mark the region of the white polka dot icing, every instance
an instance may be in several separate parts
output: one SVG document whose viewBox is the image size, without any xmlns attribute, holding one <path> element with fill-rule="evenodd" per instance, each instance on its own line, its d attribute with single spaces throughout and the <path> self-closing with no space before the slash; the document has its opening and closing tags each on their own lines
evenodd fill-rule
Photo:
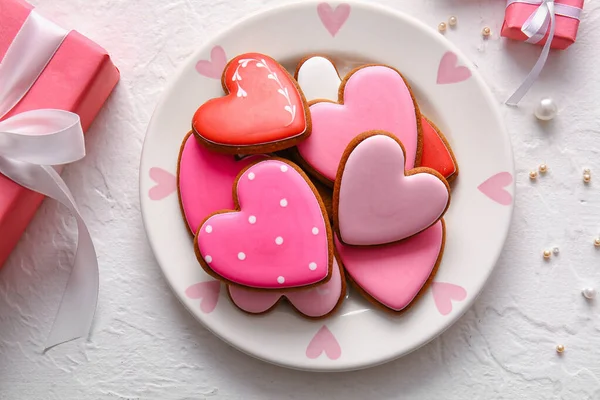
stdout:
<svg viewBox="0 0 600 400">
<path fill-rule="evenodd" d="M 253 180 L 254 180 L 256 176 L 255 173 L 251 172 L 248 175 L 248 179 L 252 181 Z"/>
<path fill-rule="evenodd" d="M 204 259 L 206 262 L 206 263 L 210 264 L 212 261 L 212 257 L 210 255 L 206 255 L 204 258 Z"/>
<path fill-rule="evenodd" d="M 280 285 L 281 284 L 285 283 L 285 278 L 283 276 L 279 276 L 277 279 L 277 281 Z"/>
<path fill-rule="evenodd" d="M 313 227 L 312 230 L 312 234 L 314 235 L 318 235 L 319 231 L 320 230 L 316 227 Z"/>
<path fill-rule="evenodd" d="M 286 165 L 282 165 L 280 168 L 281 171 L 283 172 L 287 172 L 288 170 L 288 166 Z"/>
<path fill-rule="evenodd" d="M 210 225 L 207 225 L 205 229 L 207 233 L 212 233 L 213 229 L 214 228 Z"/>
<path fill-rule="evenodd" d="M 259 289 L 290 289 L 313 285 L 323 282 L 331 272 L 329 254 L 331 235 L 317 197 L 306 177 L 293 167 L 277 159 L 269 159 L 253 164 L 234 186 L 234 195 L 237 199 L 238 211 L 224 208 L 222 212 L 214 214 L 205 222 L 199 231 L 196 242 L 198 254 L 212 256 L 212 263 L 201 260 L 204 267 L 232 284 Z M 315 270 L 309 270 L 309 263 L 315 263 Z M 208 225 L 212 226 L 212 233 L 205 232 Z M 276 281 L 280 276 L 285 279 L 283 284 Z M 280 168 L 287 165 L 287 170 L 284 174 Z M 312 234 L 315 227 L 318 234 Z M 251 173 L 255 179 L 250 180 Z"/>
<path fill-rule="evenodd" d="M 311 271 L 315 271 L 317 268 L 317 264 L 315 262 L 311 262 L 310 264 L 309 262 L 309 268 Z"/>
</svg>

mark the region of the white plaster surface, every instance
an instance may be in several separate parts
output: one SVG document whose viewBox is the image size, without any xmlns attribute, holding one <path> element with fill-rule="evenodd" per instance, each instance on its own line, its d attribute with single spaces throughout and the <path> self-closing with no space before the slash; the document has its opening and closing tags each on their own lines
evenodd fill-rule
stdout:
<svg viewBox="0 0 600 400">
<path fill-rule="evenodd" d="M 579 292 L 586 286 L 600 287 L 600 253 L 593 245 L 593 239 L 600 234 L 600 118 L 600 29 L 600 0 L 587 0 L 578 42 L 566 51 L 553 53 L 540 79 L 518 110 L 502 107 L 514 146 L 517 169 L 516 210 L 512 230 L 499 265 L 475 306 L 457 323 L 432 343 L 396 362 L 365 371 L 339 374 L 314 374 L 281 369 L 253 359 L 229 347 L 200 326 L 171 293 L 145 239 L 138 197 L 138 167 L 145 130 L 163 88 L 181 62 L 215 33 L 251 12 L 288 2 L 282 0 L 34 0 L 40 11 L 65 27 L 77 29 L 110 50 L 123 79 L 87 136 L 88 158 L 67 168 L 64 175 L 93 233 L 99 256 L 101 289 L 96 321 L 90 340 L 69 343 L 42 354 L 42 348 L 67 280 L 73 251 L 75 225 L 67 211 L 53 202 L 46 201 L 0 274 L 0 400 L 30 399 L 245 399 L 566 399 L 573 400 L 600 399 L 600 300 L 586 301 Z M 445 34 L 464 51 L 478 67 L 501 104 L 537 60 L 540 48 L 499 38 L 505 4 L 504 0 L 371 0 L 413 14 L 433 27 L 455 14 L 459 25 Z M 545 94 L 557 99 L 561 115 L 550 124 L 540 125 L 532 116 L 534 102 Z M 527 173 L 545 161 L 550 171 L 531 184 Z M 540 257 L 543 249 L 559 246 L 561 254 L 547 263 Z M 592 169 L 592 184 L 582 184 L 582 169 Z M 489 26 L 494 36 L 485 42 L 480 35 L 482 27 Z M 564 343 L 566 352 L 559 357 L 554 350 L 557 343 Z"/>
</svg>

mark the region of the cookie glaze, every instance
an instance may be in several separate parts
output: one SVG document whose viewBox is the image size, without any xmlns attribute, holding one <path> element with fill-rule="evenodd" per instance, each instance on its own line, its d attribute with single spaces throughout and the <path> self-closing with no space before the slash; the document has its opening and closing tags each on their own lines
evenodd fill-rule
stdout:
<svg viewBox="0 0 600 400">
<path fill-rule="evenodd" d="M 336 237 L 336 245 L 342 264 L 354 283 L 358 286 L 373 300 L 394 311 L 404 310 L 415 298 L 427 282 L 439 261 L 443 252 L 445 231 L 443 219 L 426 230 L 404 241 L 380 247 L 356 247 L 343 245 Z"/>
<path fill-rule="evenodd" d="M 435 175 L 427 172 L 410 172 L 405 175 L 403 147 L 393 138 L 384 134 L 371 134 L 362 139 L 358 144 L 349 146 L 344 164 L 340 168 L 339 184 L 334 188 L 334 220 L 338 228 L 341 242 L 352 245 L 378 245 L 400 241 L 418 233 L 429 227 L 441 218 L 447 207 L 450 199 L 447 184 Z"/>
<path fill-rule="evenodd" d="M 284 148 L 277 143 L 295 138 L 305 133 L 308 127 L 304 99 L 292 79 L 282 66 L 268 56 L 257 53 L 248 53 L 237 56 L 227 64 L 222 79 L 223 86 L 227 93 L 226 96 L 209 100 L 200 107 L 194 115 L 192 126 L 199 138 L 213 146 L 230 147 L 232 152 L 241 153 L 247 147 L 270 145 L 272 151 Z"/>
<path fill-rule="evenodd" d="M 339 92 L 341 81 L 339 74 L 334 64 L 325 57 L 315 56 L 304 61 L 299 67 L 296 74 L 298 82 L 305 96 L 307 101 L 322 100 L 338 101 Z M 451 152 L 442 138 L 442 134 L 432 124 L 426 117 L 421 116 L 422 136 L 422 153 L 420 166 L 434 169 L 447 179 L 454 178 L 457 171 L 456 161 L 453 157 Z"/>
<path fill-rule="evenodd" d="M 316 172 L 329 181 L 334 181 L 343 152 L 352 139 L 361 133 L 373 130 L 382 130 L 396 135 L 404 144 L 406 151 L 406 165 L 409 169 L 414 167 L 419 145 L 419 133 L 417 121 L 418 114 L 409 89 L 400 74 L 391 68 L 383 66 L 367 66 L 356 71 L 347 79 L 343 93 L 342 105 L 328 102 L 320 102 L 310 106 L 312 125 L 312 133 L 307 139 L 298 145 L 299 154 Z"/>
<path fill-rule="evenodd" d="M 334 64 L 325 57 L 316 56 L 304 60 L 298 69 L 296 74 L 297 80 L 305 96 L 307 101 L 318 100 L 320 99 L 325 100 L 337 101 L 341 82 L 338 72 Z"/>
<path fill-rule="evenodd" d="M 204 269 L 229 283 L 251 288 L 266 289 L 283 289 L 298 288 L 323 282 L 329 278 L 333 261 L 331 256 L 332 239 L 328 220 L 324 217 L 320 203 L 305 177 L 298 172 L 292 164 L 275 158 L 255 163 L 240 175 L 235 185 L 236 204 L 239 211 L 218 213 L 205 220 L 198 232 L 196 239 L 196 249 Z"/>
<path fill-rule="evenodd" d="M 458 171 L 455 160 L 452 154 L 441 137 L 441 134 L 435 126 L 427 118 L 422 117 L 422 124 L 423 146 L 420 166 L 433 169 L 440 173 L 445 179 L 453 179 Z"/>
<path fill-rule="evenodd" d="M 305 290 L 286 293 L 274 291 L 259 291 L 246 289 L 236 286 L 229 286 L 228 288 L 230 297 L 236 306 L 242 310 L 252 314 L 258 314 L 266 312 L 273 308 L 282 297 L 286 297 L 287 299 L 297 311 L 304 315 L 312 318 L 316 318 L 324 316 L 332 312 L 345 295 L 345 286 L 338 262 L 334 259 L 331 279 L 326 283 L 317 287 Z"/>
<path fill-rule="evenodd" d="M 193 134 L 188 134 L 184 140 L 179 160 L 178 175 L 178 187 L 182 211 L 187 224 L 191 232 L 195 235 L 203 220 L 217 211 L 225 209 L 231 210 L 235 208 L 234 202 L 232 198 L 232 187 L 237 176 L 245 167 L 267 156 L 254 156 L 245 158 L 237 161 L 232 155 L 219 154 L 211 151 L 200 145 Z"/>
</svg>

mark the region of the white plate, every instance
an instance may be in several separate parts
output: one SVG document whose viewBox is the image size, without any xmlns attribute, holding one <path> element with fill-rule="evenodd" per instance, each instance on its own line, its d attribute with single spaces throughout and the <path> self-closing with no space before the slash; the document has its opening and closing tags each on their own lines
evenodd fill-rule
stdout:
<svg viewBox="0 0 600 400">
<path fill-rule="evenodd" d="M 418 348 L 442 333 L 471 306 L 492 271 L 503 246 L 512 215 L 513 181 L 514 170 L 511 146 L 494 99 L 471 63 L 443 36 L 407 15 L 363 3 L 327 4 L 307 1 L 259 13 L 240 22 L 207 43 L 188 61 L 173 79 L 156 110 L 148 129 L 142 155 L 140 185 L 142 212 L 148 237 L 159 264 L 174 292 L 193 315 L 215 334 L 242 351 L 269 362 L 297 369 L 328 371 L 359 369 L 393 360 Z M 341 65 L 349 66 L 359 61 L 382 63 L 398 68 L 409 81 L 423 110 L 445 132 L 460 165 L 460 176 L 454 185 L 451 207 L 446 215 L 447 237 L 445 253 L 434 283 L 407 313 L 397 316 L 381 312 L 352 292 L 336 314 L 322 321 L 309 321 L 298 316 L 284 305 L 264 316 L 249 316 L 236 309 L 227 298 L 224 288 L 215 283 L 198 286 L 203 298 L 189 299 L 185 293 L 190 286 L 210 280 L 195 259 L 192 241 L 181 216 L 175 185 L 178 153 L 195 111 L 205 100 L 222 95 L 218 63 L 221 48 L 229 59 L 241 53 L 253 51 L 268 54 L 292 70 L 301 58 L 313 53 L 328 54 Z M 212 52 L 215 79 L 200 74 L 197 69 L 211 75 L 211 64 L 197 62 L 211 59 Z"/>
</svg>

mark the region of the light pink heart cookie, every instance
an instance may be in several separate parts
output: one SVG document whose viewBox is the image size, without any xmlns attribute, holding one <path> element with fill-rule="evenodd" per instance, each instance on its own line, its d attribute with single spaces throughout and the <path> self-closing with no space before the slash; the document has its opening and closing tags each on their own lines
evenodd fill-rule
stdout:
<svg viewBox="0 0 600 400">
<path fill-rule="evenodd" d="M 463 287 L 449 283 L 437 282 L 432 283 L 432 289 L 434 300 L 439 312 L 443 315 L 449 315 L 452 311 L 452 301 L 462 301 L 466 299 L 467 293 Z"/>
<path fill-rule="evenodd" d="M 228 286 L 230 297 L 236 306 L 242 310 L 252 314 L 259 314 L 264 313 L 272 309 L 279 301 L 282 297 L 286 297 L 287 299 L 297 311 L 306 316 L 312 318 L 319 318 L 330 314 L 340 304 L 345 295 L 345 281 L 340 267 L 335 259 L 334 260 L 331 279 L 326 283 L 310 289 L 286 293 L 275 291 L 262 291 L 250 290 L 235 286 Z"/>
<path fill-rule="evenodd" d="M 393 243 L 410 237 L 430 227 L 442 217 L 449 204 L 450 198 L 448 184 L 438 173 L 432 170 L 421 168 L 405 172 L 404 151 L 400 142 L 395 138 L 384 133 L 366 133 L 355 140 L 346 151 L 339 169 L 337 183 L 334 189 L 333 205 L 334 223 L 339 234 L 339 238 L 344 244 L 366 246 Z"/>
<path fill-rule="evenodd" d="M 336 239 L 336 246 L 342 263 L 348 275 L 369 299 L 384 306 L 388 309 L 394 311 L 402 311 L 411 304 L 423 288 L 441 260 L 444 248 L 445 228 L 442 220 L 426 230 L 404 241 L 384 246 L 372 247 L 364 247 L 346 246 Z"/>
<path fill-rule="evenodd" d="M 156 201 L 161 200 L 167 197 L 172 193 L 175 192 L 177 183 L 175 176 L 169 172 L 161 168 L 157 167 L 154 167 L 149 170 L 149 175 L 152 180 L 157 184 L 149 190 L 149 198 Z"/>
<path fill-rule="evenodd" d="M 201 60 L 197 62 L 196 67 L 197 72 L 202 75 L 211 78 L 220 80 L 224 70 L 227 64 L 227 58 L 224 49 L 220 46 L 214 46 L 211 52 L 211 56 L 210 60 Z"/>
<path fill-rule="evenodd" d="M 339 343 L 331 331 L 324 324 L 319 331 L 315 335 L 309 343 L 306 350 L 306 356 L 311 359 L 317 359 L 323 352 L 331 360 L 336 360 L 341 357 L 342 351 Z"/>
<path fill-rule="evenodd" d="M 245 158 L 237 161 L 234 156 L 216 153 L 209 150 L 199 144 L 194 135 L 190 133 L 186 137 L 180 153 L 178 169 L 178 187 L 181 207 L 190 231 L 195 235 L 203 220 L 212 214 L 220 210 L 233 210 L 235 206 L 232 196 L 232 187 L 238 174 L 245 168 L 257 160 L 264 159 L 266 156 L 254 156 Z"/>
<path fill-rule="evenodd" d="M 345 3 L 340 4 L 333 9 L 329 3 L 320 3 L 317 8 L 318 15 L 323 24 L 333 38 L 335 37 L 350 16 L 351 6 Z"/>
<path fill-rule="evenodd" d="M 461 82 L 469 79 L 472 75 L 470 69 L 464 66 L 457 66 L 458 58 L 456 54 L 450 51 L 443 55 L 438 69 L 437 84 L 452 84 Z"/>
<path fill-rule="evenodd" d="M 513 176 L 508 172 L 501 172 L 494 175 L 478 186 L 478 190 L 480 191 L 489 198 L 501 205 L 507 206 L 512 204 L 513 200 L 512 196 L 505 188 L 513 183 Z"/>
<path fill-rule="evenodd" d="M 326 282 L 329 278 L 332 270 L 333 259 L 331 231 L 322 202 L 316 194 L 316 190 L 297 166 L 279 159 L 268 159 L 254 164 L 242 173 L 234 186 L 235 203 L 237 211 L 216 213 L 204 221 L 196 237 L 196 253 L 201 264 L 208 273 L 231 284 L 252 288 L 281 290 L 304 287 Z"/>
<path fill-rule="evenodd" d="M 337 171 L 344 152 L 349 143 L 358 135 L 364 132 L 376 130 L 386 131 L 398 137 L 403 143 L 406 153 L 406 169 L 413 168 L 421 148 L 421 135 L 416 121 L 421 117 L 415 105 L 410 90 L 401 75 L 394 69 L 384 66 L 367 66 L 355 70 L 344 82 L 342 104 L 327 102 L 320 102 L 310 106 L 312 125 L 311 135 L 298 145 L 298 151 L 303 160 L 308 164 L 322 177 L 331 182 L 335 180 Z"/>
<path fill-rule="evenodd" d="M 217 305 L 219 297 L 221 285 L 219 281 L 206 281 L 208 282 L 203 282 L 192 285 L 186 290 L 186 296 L 191 299 L 201 299 L 200 308 L 206 314 L 213 312 Z"/>
</svg>

